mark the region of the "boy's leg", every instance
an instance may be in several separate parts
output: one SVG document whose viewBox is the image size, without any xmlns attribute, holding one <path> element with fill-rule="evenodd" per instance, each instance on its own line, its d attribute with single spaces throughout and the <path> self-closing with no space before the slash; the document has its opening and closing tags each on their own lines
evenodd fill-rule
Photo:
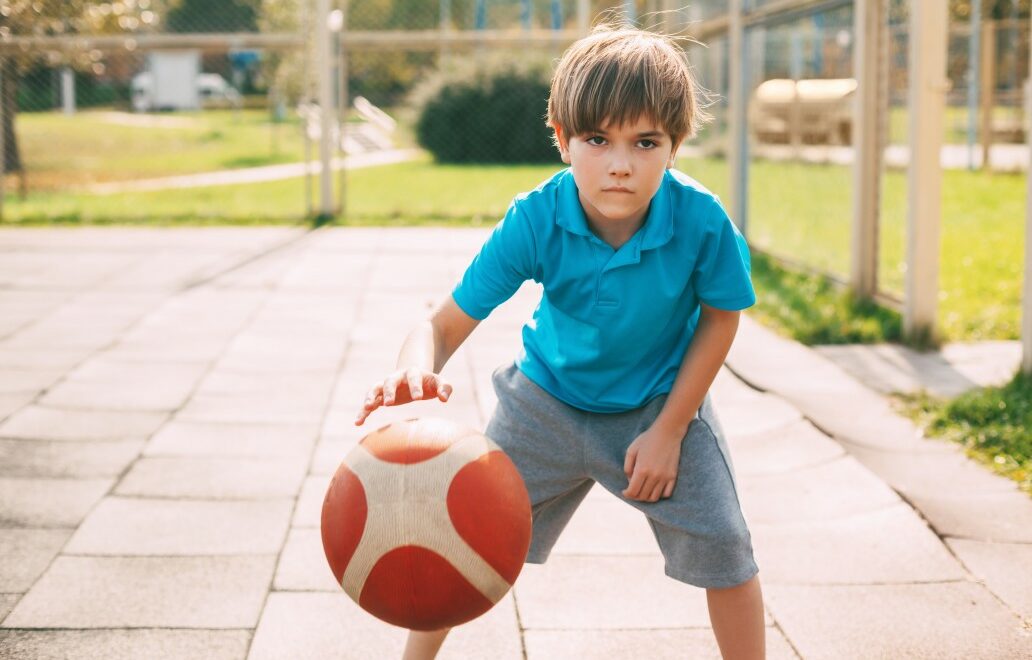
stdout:
<svg viewBox="0 0 1032 660">
<path fill-rule="evenodd" d="M 403 656 L 403 660 L 433 660 L 436 656 L 451 628 L 446 628 L 441 630 L 431 631 L 410 631 Z"/>
<path fill-rule="evenodd" d="M 728 588 L 707 588 L 707 599 L 711 622 L 722 656 L 726 660 L 762 660 L 765 656 L 765 628 L 761 589 L 758 576 L 754 576 L 742 584 Z"/>
</svg>

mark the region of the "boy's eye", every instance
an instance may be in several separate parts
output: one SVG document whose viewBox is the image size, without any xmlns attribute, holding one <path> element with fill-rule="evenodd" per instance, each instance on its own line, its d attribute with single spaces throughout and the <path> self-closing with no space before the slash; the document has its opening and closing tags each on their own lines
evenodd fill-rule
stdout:
<svg viewBox="0 0 1032 660">
<path fill-rule="evenodd" d="M 654 148 L 659 145 L 655 141 L 648 139 L 643 139 L 638 142 L 638 144 L 641 148 L 648 149 Z"/>
<path fill-rule="evenodd" d="M 586 139 L 585 142 L 595 146 L 599 146 L 605 143 L 605 139 L 600 136 L 591 136 Z"/>
</svg>

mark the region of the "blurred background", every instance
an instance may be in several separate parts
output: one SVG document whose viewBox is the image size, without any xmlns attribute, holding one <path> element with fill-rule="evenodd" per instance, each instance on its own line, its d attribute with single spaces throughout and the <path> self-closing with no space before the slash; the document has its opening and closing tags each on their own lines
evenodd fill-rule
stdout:
<svg viewBox="0 0 1032 660">
<path fill-rule="evenodd" d="M 42 0 L 0 3 L 0 77 L 3 132 L 2 224 L 242 224 L 301 223 L 317 216 L 345 224 L 493 224 L 516 193 L 530 188 L 561 167 L 543 122 L 550 70 L 561 51 L 599 20 L 622 21 L 680 36 L 706 95 L 711 121 L 682 151 L 679 167 L 725 198 L 731 185 L 729 79 L 734 58 L 744 58 L 748 172 L 746 232 L 752 246 L 775 259 L 845 281 L 850 274 L 853 179 L 855 3 L 851 0 L 742 0 L 748 14 L 741 51 L 731 53 L 727 1 L 471 0 L 371 0 L 346 6 L 342 0 Z M 1027 123 L 1025 82 L 1029 74 L 1029 0 L 949 0 L 948 100 L 943 132 L 942 258 L 939 321 L 945 339 L 1016 339 L 1019 329 Z M 884 88 L 877 108 L 880 150 L 877 288 L 882 300 L 898 303 L 903 291 L 908 157 L 908 38 L 910 1 L 884 0 L 885 21 L 877 50 Z M 333 148 L 324 163 L 335 171 L 328 210 L 318 176 L 323 135 Z M 319 47 L 324 29 L 330 46 Z"/>
</svg>

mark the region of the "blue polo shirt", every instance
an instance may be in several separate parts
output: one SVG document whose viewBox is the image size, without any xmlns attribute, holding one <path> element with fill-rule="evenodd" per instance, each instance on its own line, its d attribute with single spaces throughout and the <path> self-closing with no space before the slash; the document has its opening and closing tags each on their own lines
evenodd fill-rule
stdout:
<svg viewBox="0 0 1032 660">
<path fill-rule="evenodd" d="M 592 412 L 617 412 L 640 407 L 653 398 L 670 391 L 698 321 L 701 302 L 725 310 L 741 310 L 755 303 L 747 244 L 714 195 L 685 174 L 669 169 L 650 205 L 645 223 L 618 251 L 593 234 L 588 225 L 571 171 L 563 170 L 532 191 L 516 197 L 453 291 L 454 301 L 471 317 L 482 320 L 516 291 L 529 278 L 543 285 L 543 296 L 530 321 L 522 328 L 523 348 L 516 365 L 531 380 L 564 403 Z"/>
</svg>

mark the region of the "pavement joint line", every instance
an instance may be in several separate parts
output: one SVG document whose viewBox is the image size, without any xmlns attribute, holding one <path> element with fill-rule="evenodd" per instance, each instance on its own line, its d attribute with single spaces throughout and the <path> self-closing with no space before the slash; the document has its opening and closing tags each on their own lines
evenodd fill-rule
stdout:
<svg viewBox="0 0 1032 660">
<path fill-rule="evenodd" d="M 918 517 L 921 521 L 938 539 L 944 551 L 950 555 L 967 577 L 969 582 L 980 585 L 996 602 L 1012 615 L 1024 622 L 1023 616 L 1015 610 L 983 580 L 978 579 L 971 569 L 946 541 L 947 538 L 957 538 L 991 543 L 985 539 L 976 539 L 946 535 L 924 513 L 921 509 L 908 495 L 872 469 L 864 466 L 872 474 L 896 494 Z M 838 435 L 823 428 L 793 401 L 785 401 L 799 410 L 803 417 L 822 433 L 832 439 L 841 446 L 852 456 L 849 446 L 857 446 L 872 448 L 864 444 L 842 440 Z M 725 363 L 730 372 L 752 389 L 784 398 L 778 392 L 766 390 L 758 386 L 732 367 Z M 869 390 L 871 389 L 849 374 L 845 374 L 847 378 L 855 381 Z M 870 390 L 883 399 L 889 398 L 880 393 Z M 891 407 L 890 412 L 894 415 L 899 416 Z M 902 451 L 898 454 L 914 453 Z"/>
<path fill-rule="evenodd" d="M 53 387 L 67 380 L 68 375 L 80 366 L 96 356 L 100 355 L 116 346 L 124 335 L 141 323 L 151 314 L 172 300 L 202 285 L 198 285 L 183 287 L 177 290 L 173 289 L 156 304 L 122 329 L 120 333 L 109 342 L 89 353 L 79 362 L 71 366 L 62 378 L 40 392 L 35 399 L 26 405 L 33 405 Z M 178 408 L 166 414 L 165 419 L 157 426 L 153 432 L 144 438 L 144 449 L 158 431 L 166 426 L 197 392 L 201 383 L 213 370 L 218 360 L 208 361 L 208 367 L 198 377 L 190 391 Z M 107 497 L 111 496 L 124 478 L 143 454 L 142 448 L 134 459 L 128 462 L 120 473 L 111 477 L 112 483 L 107 492 L 101 496 L 97 500 L 83 516 L 82 521 L 86 520 Z M 269 302 L 271 291 L 261 303 L 257 304 L 251 312 L 240 324 L 235 331 L 222 344 L 223 349 L 231 343 L 241 331 L 254 321 Z M 58 558 L 63 555 L 74 534 L 74 532 L 39 574 L 26 591 L 27 594 L 50 569 Z M 276 250 L 265 250 L 260 256 L 267 256 Z M 11 609 L 12 613 L 17 606 L 17 601 Z M 77 530 L 81 526 L 81 522 L 73 528 Z M 0 423 L 8 417 L 0 417 Z M 295 498 L 295 510 L 297 504 Z"/>
<path fill-rule="evenodd" d="M 320 226 L 309 227 L 302 232 L 292 235 L 287 239 L 271 246 L 263 251 L 248 256 L 227 267 L 212 274 L 185 284 L 180 290 L 182 292 L 189 291 L 213 282 L 226 275 L 265 258 L 273 255 L 285 249 L 292 248 L 305 239 L 310 237 L 321 228 Z M 268 289 L 270 292 L 279 290 L 281 286 L 277 285 Z"/>
<path fill-rule="evenodd" d="M 269 601 L 269 597 L 275 590 L 275 580 L 290 533 L 294 528 L 292 522 L 296 514 L 300 500 L 300 491 L 312 473 L 319 443 L 317 439 L 309 449 L 309 457 L 304 478 L 300 485 L 288 518 L 288 527 L 274 563 L 257 616 L 255 626 L 251 630 L 247 643 L 244 658 L 249 657 L 257 631 L 262 622 Z M 335 369 L 333 383 L 327 394 L 319 420 L 316 433 L 320 434 L 325 425 L 334 404 L 336 391 L 342 380 L 340 376 L 346 365 L 353 345 L 352 336 L 358 324 L 354 322 L 344 333 L 342 350 Z M 355 302 L 354 318 L 361 318 L 369 290 L 368 286 L 373 270 L 373 264 L 383 251 L 378 242 L 371 250 L 370 265 L 363 273 L 362 281 L 358 288 L 360 292 Z M 310 528 L 321 529 L 321 524 Z"/>
</svg>

